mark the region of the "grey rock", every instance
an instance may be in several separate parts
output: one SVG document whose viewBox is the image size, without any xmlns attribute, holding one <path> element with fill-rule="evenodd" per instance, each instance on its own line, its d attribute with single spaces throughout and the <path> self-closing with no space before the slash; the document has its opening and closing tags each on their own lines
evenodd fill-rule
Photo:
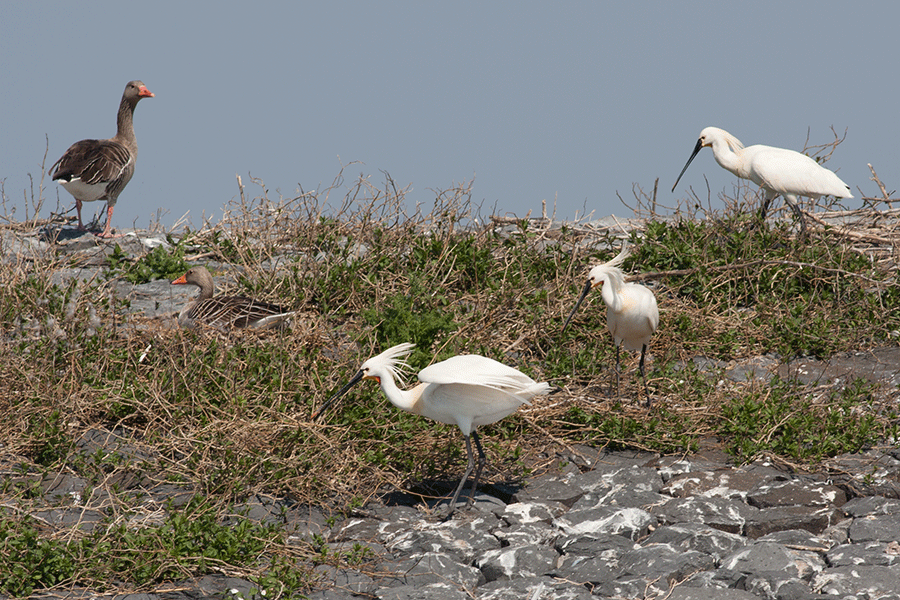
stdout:
<svg viewBox="0 0 900 600">
<path fill-rule="evenodd" d="M 803 529 L 815 533 L 819 533 L 843 519 L 843 514 L 838 508 L 827 506 L 777 506 L 760 510 L 751 517 L 746 524 L 744 533 L 751 538 L 757 538 L 773 532 L 790 529 Z"/>
<path fill-rule="evenodd" d="M 689 588 L 716 589 L 736 589 L 740 587 L 746 579 L 747 574 L 725 568 L 720 566 L 714 570 L 696 572 L 680 583 L 679 587 Z"/>
<path fill-rule="evenodd" d="M 82 501 L 82 495 L 88 483 L 83 479 L 73 475 L 62 473 L 50 473 L 43 478 L 41 482 L 41 487 L 47 500 L 52 503 L 75 504 L 80 504 Z"/>
<path fill-rule="evenodd" d="M 280 525 L 286 522 L 287 507 L 284 501 L 258 494 L 251 497 L 246 501 L 234 506 L 234 516 L 230 517 L 225 522 L 236 522 L 242 519 L 247 519 L 255 523 L 267 525 L 275 524 Z"/>
<path fill-rule="evenodd" d="M 583 586 L 572 582 L 549 577 L 525 577 L 509 581 L 501 580 L 489 582 L 478 588 L 476 596 L 477 600 L 592 600 L 597 599 Z"/>
<path fill-rule="evenodd" d="M 844 504 L 841 508 L 846 515 L 853 517 L 884 515 L 895 515 L 900 514 L 900 500 L 893 498 L 886 498 L 882 496 L 867 496 L 853 499 Z"/>
<path fill-rule="evenodd" d="M 874 516 L 864 516 L 854 519 L 850 527 L 849 534 L 851 540 L 855 543 L 874 541 L 880 541 L 887 542 L 900 540 L 900 519 L 895 515 L 876 515 Z"/>
<path fill-rule="evenodd" d="M 500 542 L 502 546 L 542 545 L 546 545 L 559 535 L 559 531 L 546 522 L 539 521 L 534 523 L 519 524 L 506 528 L 494 530 L 492 533 Z"/>
<path fill-rule="evenodd" d="M 835 382 L 848 381 L 853 377 L 861 377 L 873 383 L 881 383 L 894 386 L 900 385 L 900 371 L 897 367 L 900 362 L 900 347 L 887 347 L 864 352 L 849 352 L 836 355 L 826 360 L 817 360 L 809 358 L 802 358 L 779 366 L 777 370 L 781 378 L 795 378 L 804 383 L 821 384 Z"/>
<path fill-rule="evenodd" d="M 747 494 L 747 501 L 750 505 L 760 508 L 795 505 L 812 506 L 842 506 L 846 501 L 846 495 L 844 491 L 836 486 L 820 483 L 805 483 L 795 480 L 785 481 L 766 481 L 761 483 Z"/>
<path fill-rule="evenodd" d="M 557 502 L 570 507 L 584 494 L 582 490 L 563 481 L 554 476 L 540 478 L 529 484 L 513 496 L 513 502 L 522 503 L 537 501 L 546 501 Z"/>
<path fill-rule="evenodd" d="M 666 595 L 667 600 L 759 600 L 759 596 L 746 591 L 736 589 L 708 588 L 703 589 L 681 586 L 674 589 L 671 594 Z"/>
<path fill-rule="evenodd" d="M 822 553 L 827 552 L 835 543 L 832 539 L 823 537 L 802 529 L 790 529 L 771 533 L 761 537 L 756 540 L 757 544 L 765 542 L 774 543 L 797 549 L 802 549 Z"/>
<path fill-rule="evenodd" d="M 632 465 L 625 467 L 606 468 L 599 466 L 592 470 L 582 474 L 574 476 L 566 484 L 576 486 L 586 492 L 602 496 L 619 489 L 626 488 L 634 491 L 651 492 L 659 492 L 663 483 L 660 475 L 656 469 Z"/>
<path fill-rule="evenodd" d="M 690 473 L 697 470 L 695 464 L 691 461 L 679 457 L 669 456 L 662 457 L 653 465 L 657 470 L 664 484 L 668 483 L 673 477 Z"/>
<path fill-rule="evenodd" d="M 750 491 L 757 488 L 760 484 L 771 480 L 771 475 L 765 473 L 755 472 L 738 469 L 722 469 L 714 471 L 690 472 L 674 476 L 666 483 L 663 492 L 677 498 L 699 496 L 708 498 L 713 497 L 719 497 L 727 499 L 745 499 Z"/>
<path fill-rule="evenodd" d="M 444 582 L 437 582 L 429 584 L 424 584 L 408 585 L 392 588 L 378 590 L 375 596 L 379 600 L 469 600 L 468 594 L 454 586 L 453 584 Z"/>
<path fill-rule="evenodd" d="M 714 560 L 718 561 L 748 544 L 747 538 L 739 535 L 722 531 L 700 523 L 686 523 L 682 524 L 660 527 L 642 541 L 642 545 L 663 544 L 669 545 L 681 551 L 697 551 L 711 556 Z"/>
<path fill-rule="evenodd" d="M 562 533 L 569 535 L 582 534 L 614 534 L 621 535 L 633 540 L 645 535 L 654 519 L 648 512 L 637 508 L 625 508 L 599 507 L 599 508 L 577 511 L 570 511 L 563 516 L 554 520 L 553 524 L 560 529 Z"/>
<path fill-rule="evenodd" d="M 849 542 L 849 529 L 853 519 L 846 518 L 841 520 L 834 524 L 826 528 L 817 535 L 821 538 L 828 540 L 835 544 L 845 544 Z"/>
<path fill-rule="evenodd" d="M 756 596 L 773 600 L 804 600 L 816 596 L 810 592 L 806 582 L 788 572 L 774 571 L 763 571 L 749 574 L 741 583 L 741 589 L 748 591 Z"/>
<path fill-rule="evenodd" d="M 768 572 L 773 571 L 790 573 L 794 578 L 808 578 L 814 573 L 822 571 L 825 567 L 824 561 L 817 553 L 800 550 L 794 550 L 782 545 L 769 542 L 758 542 L 738 550 L 721 561 L 721 567 L 725 569 L 747 573 Z"/>
<path fill-rule="evenodd" d="M 259 592 L 258 586 L 249 581 L 219 574 L 214 574 L 176 582 L 172 587 L 185 594 L 184 598 L 222 598 L 226 600 L 261 600 L 262 596 Z M 168 593 L 162 596 L 167 597 Z"/>
<path fill-rule="evenodd" d="M 442 552 L 462 563 L 470 563 L 476 556 L 486 551 L 500 547 L 500 540 L 489 532 L 499 527 L 499 519 L 491 513 L 481 513 L 469 520 L 456 519 L 446 522 L 433 523 L 422 520 L 415 523 L 413 528 L 389 533 L 382 536 L 386 548 L 393 553 L 404 556 L 415 556 L 427 553 Z"/>
<path fill-rule="evenodd" d="M 73 281 L 77 281 L 81 287 L 95 280 L 99 274 L 99 270 L 95 267 L 75 267 L 73 268 L 60 268 L 55 270 L 50 276 L 50 283 L 64 289 L 71 285 Z"/>
<path fill-rule="evenodd" d="M 506 506 L 506 503 L 496 496 L 486 493 L 481 490 L 477 490 L 472 500 L 470 500 L 470 489 L 464 489 L 457 501 L 455 510 L 461 513 L 466 511 L 473 512 L 487 512 L 502 513 Z M 437 500 L 426 503 L 434 515 L 447 514 L 449 504 L 449 498 L 442 498 Z"/>
<path fill-rule="evenodd" d="M 873 566 L 891 566 L 900 563 L 900 548 L 881 541 L 872 541 L 863 543 L 845 544 L 831 549 L 824 557 L 829 567 L 856 566 L 862 565 Z"/>
<path fill-rule="evenodd" d="M 195 286 L 171 285 L 170 280 L 157 280 L 142 284 L 134 285 L 121 281 L 116 287 L 116 296 L 127 299 L 130 303 L 130 312 L 153 318 L 170 317 L 176 314 L 197 295 Z M 163 320 L 174 328 L 178 323 L 173 319 Z"/>
<path fill-rule="evenodd" d="M 27 235 L 11 230 L 5 229 L 0 232 L 0 246 L 3 250 L 4 260 L 37 260 L 43 258 L 52 256 L 53 246 L 46 241 L 38 238 L 33 235 Z"/>
<path fill-rule="evenodd" d="M 623 575 L 623 569 L 619 564 L 619 556 L 608 552 L 595 556 L 567 555 L 562 557 L 554 575 L 564 580 L 577 582 L 588 585 L 592 588 L 604 584 L 610 584 Z"/>
<path fill-rule="evenodd" d="M 455 561 L 445 554 L 430 552 L 414 557 L 407 558 L 397 561 L 387 561 L 380 564 L 380 571 L 386 573 L 375 581 L 379 588 L 407 586 L 423 586 L 435 583 L 446 583 L 451 582 L 457 586 L 467 589 L 473 589 L 486 581 L 480 570 L 474 567 Z"/>
<path fill-rule="evenodd" d="M 139 463 L 155 460 L 156 456 L 154 452 L 143 450 L 134 440 L 130 438 L 127 431 L 120 429 L 112 431 L 95 427 L 85 431 L 76 442 L 76 447 L 80 453 L 90 460 L 101 461 L 123 461 Z"/>
<path fill-rule="evenodd" d="M 777 359 L 772 355 L 766 355 L 752 358 L 741 362 L 729 368 L 725 369 L 725 377 L 731 381 L 740 382 L 744 382 L 756 380 L 765 381 L 770 381 L 773 377 L 778 364 Z"/>
<path fill-rule="evenodd" d="M 361 540 L 378 540 L 382 542 L 399 532 L 404 532 L 424 520 L 420 512 L 411 507 L 375 505 L 355 514 L 345 520 L 335 524 L 332 536 L 332 541 Z"/>
<path fill-rule="evenodd" d="M 60 530 L 64 529 L 68 530 L 75 529 L 85 532 L 90 532 L 105 519 L 105 515 L 101 511 L 88 509 L 81 507 L 68 507 L 66 508 L 59 508 L 40 510 L 30 513 L 33 518 L 38 519 Z"/>
<path fill-rule="evenodd" d="M 161 505 L 170 505 L 177 508 L 185 506 L 196 496 L 196 492 L 192 489 L 186 487 L 173 484 L 160 484 L 149 489 L 148 494 L 152 502 Z"/>
<path fill-rule="evenodd" d="M 554 546 L 562 555 L 617 557 L 626 552 L 632 550 L 638 546 L 635 542 L 623 536 L 612 534 L 580 535 L 565 536 L 558 538 Z"/>
<path fill-rule="evenodd" d="M 543 522 L 550 523 L 555 518 L 563 514 L 568 510 L 567 506 L 558 502 L 547 501 L 549 502 L 520 502 L 507 505 L 499 516 L 505 521 L 510 524 L 524 524 L 538 522 Z"/>
<path fill-rule="evenodd" d="M 571 508 L 572 512 L 586 511 L 606 507 L 638 507 L 648 511 L 651 507 L 666 503 L 671 497 L 652 491 L 633 490 L 623 486 L 608 490 L 603 493 L 587 493 L 578 500 Z"/>
<path fill-rule="evenodd" d="M 882 496 L 892 498 L 900 498 L 900 461 L 889 454 L 889 449 L 878 449 L 874 448 L 864 453 L 856 454 L 845 454 L 825 461 L 824 467 L 833 472 L 845 474 L 836 478 L 836 483 L 847 486 L 852 489 L 860 496 Z"/>
<path fill-rule="evenodd" d="M 827 569 L 815 575 L 809 583 L 812 591 L 822 594 L 860 599 L 876 599 L 897 598 L 900 587 L 900 566 L 861 566 L 845 566 Z"/>
<path fill-rule="evenodd" d="M 644 578 L 640 577 L 621 577 L 611 581 L 603 581 L 590 587 L 592 594 L 606 598 L 613 598 L 617 599 L 622 598 L 644 598 L 662 596 L 667 591 L 668 587 L 666 582 L 655 582 L 648 585 L 648 581 Z"/>
<path fill-rule="evenodd" d="M 359 572 L 347 569 L 341 569 L 328 565 L 320 565 L 314 569 L 315 573 L 320 574 L 323 581 L 327 581 L 330 587 L 332 586 L 338 590 L 342 590 L 354 594 L 367 594 L 371 595 L 377 588 L 374 580 L 369 576 Z"/>
<path fill-rule="evenodd" d="M 676 498 L 653 510 L 653 514 L 657 516 L 662 524 L 703 523 L 717 529 L 731 533 L 740 534 L 744 533 L 746 523 L 756 517 L 759 511 L 742 502 L 718 497 L 703 498 L 697 497 Z"/>
<path fill-rule="evenodd" d="M 696 572 L 709 570 L 715 567 L 715 560 L 708 554 L 692 550 L 682 551 L 669 544 L 649 544 L 623 554 L 619 560 L 619 564 L 625 576 L 642 577 L 649 583 L 657 581 L 666 585 L 661 589 L 667 589 L 672 585 L 685 579 L 690 575 Z"/>
<path fill-rule="evenodd" d="M 543 547 L 537 547 L 529 545 L 490 550 L 482 554 L 475 560 L 475 564 L 482 572 L 486 581 L 494 581 L 500 579 L 509 579 L 527 577 L 538 577 L 551 574 L 556 570 L 559 554 L 553 548 Z"/>
<path fill-rule="evenodd" d="M 289 508 L 285 516 L 286 531 L 289 543 L 310 542 L 317 536 L 327 540 L 331 534 L 331 529 L 328 523 L 328 519 L 319 507 L 304 505 L 296 505 Z"/>
</svg>

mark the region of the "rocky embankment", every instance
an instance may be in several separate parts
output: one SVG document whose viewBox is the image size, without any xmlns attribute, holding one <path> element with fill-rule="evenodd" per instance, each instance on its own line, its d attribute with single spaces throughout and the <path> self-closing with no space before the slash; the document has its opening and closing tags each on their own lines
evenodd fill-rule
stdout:
<svg viewBox="0 0 900 600">
<path fill-rule="evenodd" d="M 318 579 L 310 600 L 373 598 L 385 600 L 444 599 L 517 600 L 615 598 L 724 599 L 900 598 L 900 452 L 893 446 L 830 459 L 818 474 L 800 474 L 785 465 L 761 460 L 745 466 L 733 465 L 710 439 L 696 455 L 673 457 L 633 452 L 604 452 L 581 446 L 547 458 L 553 465 L 543 476 L 515 485 L 482 487 L 474 505 L 444 522 L 438 518 L 444 507 L 423 507 L 412 497 L 385 494 L 344 519 L 282 498 L 255 496 L 236 509 L 255 521 L 282 523 L 294 544 L 317 539 L 335 559 L 315 567 Z M 196 493 L 191 486 L 156 485 L 136 475 L 91 485 L 62 471 L 44 476 L 33 482 L 41 489 L 40 506 L 30 505 L 27 511 L 64 535 L 67 530 L 100 527 L 113 494 L 134 493 L 143 497 L 143 517 L 151 521 L 167 506 L 182 506 Z M 767 378 L 778 371 L 819 383 L 858 375 L 894 388 L 900 383 L 900 349 L 887 349 L 837 357 L 826 363 L 805 360 L 781 365 L 775 357 L 760 357 L 731 366 L 695 359 L 734 379 Z M 148 593 L 129 595 L 130 599 L 249 598 L 255 595 L 253 583 L 224 574 L 170 583 Z M 159 281 L 141 285 L 116 282 L 109 293 L 130 300 L 130 311 L 167 320 L 194 292 Z M 86 459 L 100 452 L 136 466 L 152 458 L 128 429 L 93 429 L 82 436 L 77 449 Z M 55 251 L 71 255 L 70 265 L 54 275 L 58 282 L 96 278 L 110 248 L 89 236 L 57 240 Z M 3 254 L 22 256 L 48 251 L 41 239 L 3 232 Z M 137 232 L 117 241 L 127 253 L 140 253 L 165 239 Z M 72 585 L 42 597 L 95 598 L 104 596 Z M 1 465 L 8 478 L 15 479 L 15 462 L 7 456 Z"/>
<path fill-rule="evenodd" d="M 301 544 L 316 539 L 325 542 L 326 563 L 315 568 L 318 580 L 309 600 L 376 598 L 383 600 L 501 600 L 651 598 L 727 600 L 762 598 L 788 600 L 820 598 L 900 598 L 900 465 L 895 448 L 880 448 L 828 460 L 820 474 L 792 474 L 783 466 L 761 461 L 740 467 L 732 465 L 711 440 L 708 447 L 692 456 L 668 457 L 636 452 L 603 452 L 580 446 L 556 457 L 550 473 L 515 486 L 483 486 L 473 506 L 444 521 L 445 504 L 429 508 L 404 495 L 386 495 L 343 519 L 281 498 L 255 496 L 234 510 L 257 522 L 280 524 L 289 534 L 289 543 Z M 41 479 L 46 507 L 33 515 L 60 529 L 100 527 L 110 495 L 104 484 L 87 490 L 85 482 L 61 472 Z M 128 599 L 260 598 L 251 582 L 221 574 L 167 584 L 149 593 L 130 595 Z M 107 482 L 119 493 L 143 493 L 142 513 L 150 520 L 168 505 L 181 506 L 195 494 L 190 486 L 150 485 L 139 478 Z M 78 446 L 85 456 L 96 456 L 98 448 L 127 462 L 153 459 L 128 440 L 129 431 L 94 431 L 85 434 Z M 98 598 L 95 592 L 76 588 L 44 595 L 55 598 Z"/>
</svg>

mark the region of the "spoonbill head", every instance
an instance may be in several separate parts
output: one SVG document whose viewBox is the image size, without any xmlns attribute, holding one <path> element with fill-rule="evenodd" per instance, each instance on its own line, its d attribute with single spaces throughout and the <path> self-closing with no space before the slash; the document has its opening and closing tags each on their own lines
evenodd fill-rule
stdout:
<svg viewBox="0 0 900 600">
<path fill-rule="evenodd" d="M 648 406 L 650 401 L 645 372 L 645 357 L 651 338 L 659 323 L 659 313 L 655 296 L 649 288 L 636 283 L 625 283 L 623 272 L 619 267 L 629 255 L 628 247 L 623 247 L 622 251 L 612 260 L 592 268 L 587 281 L 579 298 L 564 324 L 563 331 L 567 328 L 573 317 L 584 300 L 594 287 L 601 287 L 601 296 L 607 306 L 607 324 L 616 348 L 616 394 L 619 394 L 620 347 L 624 346 L 628 350 L 641 352 L 639 367 L 643 379 Z"/>
<path fill-rule="evenodd" d="M 801 230 L 805 235 L 805 219 L 797 206 L 798 196 L 813 198 L 830 195 L 840 198 L 853 198 L 850 188 L 832 171 L 823 167 L 810 157 L 792 150 L 762 145 L 744 146 L 737 138 L 726 131 L 715 127 L 706 127 L 701 132 L 693 151 L 672 188 L 673 192 L 689 166 L 703 147 L 711 147 L 716 161 L 720 166 L 740 178 L 752 181 L 761 187 L 765 194 L 760 216 L 764 220 L 770 201 L 781 194 L 801 222 Z"/>
<path fill-rule="evenodd" d="M 474 439 L 479 457 L 477 469 L 473 479 L 469 504 L 473 503 L 475 490 L 486 459 L 477 431 L 477 427 L 495 422 L 514 412 L 533 397 L 550 392 L 551 386 L 545 382 L 537 382 L 520 371 L 489 358 L 477 355 L 459 355 L 432 365 L 418 372 L 419 384 L 409 390 L 400 390 L 396 383 L 400 369 L 409 367 L 404 360 L 415 346 L 410 343 L 403 343 L 388 349 L 380 354 L 365 361 L 355 375 L 312 416 L 315 420 L 360 381 L 367 379 L 377 381 L 390 402 L 402 410 L 448 424 L 458 426 L 464 435 L 468 459 L 467 468 L 451 499 L 447 517 L 452 514 L 461 491 L 472 472 L 475 463 L 470 439 Z"/>
</svg>

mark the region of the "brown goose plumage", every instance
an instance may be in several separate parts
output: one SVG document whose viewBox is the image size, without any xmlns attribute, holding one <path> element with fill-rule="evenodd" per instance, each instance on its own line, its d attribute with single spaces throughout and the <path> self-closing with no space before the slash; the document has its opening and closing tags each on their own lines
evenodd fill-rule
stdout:
<svg viewBox="0 0 900 600">
<path fill-rule="evenodd" d="M 127 84 L 119 106 L 117 120 L 117 133 L 113 138 L 101 140 L 93 139 L 82 140 L 73 144 L 51 168 L 52 180 L 59 180 L 65 189 L 75 197 L 79 231 L 84 229 L 81 215 L 82 203 L 88 201 L 107 200 L 107 219 L 105 227 L 98 237 L 113 237 L 110 233 L 111 219 L 118 196 L 133 176 L 138 149 L 133 126 L 133 115 L 136 105 L 141 98 L 154 96 L 141 81 L 134 80 Z"/>
<path fill-rule="evenodd" d="M 193 329 L 198 323 L 222 329 L 229 328 L 245 328 L 266 329 L 281 326 L 287 318 L 293 315 L 295 311 L 286 311 L 278 305 L 255 300 L 242 296 L 214 296 L 215 288 L 213 278 L 204 266 L 194 266 L 179 278 L 170 283 L 175 284 L 192 284 L 200 287 L 200 294 L 183 308 L 178 317 L 179 325 Z"/>
</svg>

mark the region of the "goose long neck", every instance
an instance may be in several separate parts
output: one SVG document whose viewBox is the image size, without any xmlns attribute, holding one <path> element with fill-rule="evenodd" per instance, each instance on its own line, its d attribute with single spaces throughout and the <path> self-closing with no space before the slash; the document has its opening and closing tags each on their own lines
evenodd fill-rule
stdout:
<svg viewBox="0 0 900 600">
<path fill-rule="evenodd" d="M 213 297 L 215 292 L 215 285 L 211 275 L 207 273 L 199 273 L 192 282 L 200 288 L 200 292 L 196 299 L 201 300 L 205 300 Z"/>
<path fill-rule="evenodd" d="M 137 102 L 123 96 L 117 115 L 117 130 L 116 139 L 126 145 L 133 154 L 137 155 L 137 146 L 133 123 L 133 115 Z"/>
</svg>

